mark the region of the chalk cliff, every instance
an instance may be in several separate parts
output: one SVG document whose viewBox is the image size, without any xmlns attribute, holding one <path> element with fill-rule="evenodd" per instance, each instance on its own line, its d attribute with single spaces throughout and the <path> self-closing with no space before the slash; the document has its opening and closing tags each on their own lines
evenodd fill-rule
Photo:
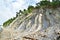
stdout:
<svg viewBox="0 0 60 40">
<path fill-rule="evenodd" d="M 25 15 L 19 16 L 7 27 L 6 28 L 2 28 L 3 30 L 0 34 L 1 35 L 0 40 L 60 40 L 60 8 L 53 9 L 45 8 L 44 9 L 42 8 L 38 9 L 36 9 L 34 10 L 26 16 Z"/>
</svg>

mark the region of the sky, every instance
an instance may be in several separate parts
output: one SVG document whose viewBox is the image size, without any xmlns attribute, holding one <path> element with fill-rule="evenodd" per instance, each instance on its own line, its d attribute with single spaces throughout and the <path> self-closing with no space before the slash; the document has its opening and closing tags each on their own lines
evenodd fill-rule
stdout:
<svg viewBox="0 0 60 40">
<path fill-rule="evenodd" d="M 40 1 L 42 0 L 0 0 L 0 25 L 1 25 L 6 21 L 11 18 L 15 17 L 16 16 L 16 12 L 19 12 L 17 11 L 25 9 L 30 5 L 36 6 L 34 5 Z"/>
</svg>

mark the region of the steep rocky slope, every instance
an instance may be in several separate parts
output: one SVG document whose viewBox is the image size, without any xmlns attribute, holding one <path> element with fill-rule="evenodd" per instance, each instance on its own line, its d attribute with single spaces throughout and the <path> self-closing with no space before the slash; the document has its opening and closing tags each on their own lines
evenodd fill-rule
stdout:
<svg viewBox="0 0 60 40">
<path fill-rule="evenodd" d="M 43 9 L 42 8 L 38 9 L 32 10 L 34 11 L 26 16 L 25 15 L 19 16 L 7 27 L 5 28 L 3 28 L 3 30 L 0 34 L 1 35 L 0 40 L 60 40 L 59 37 L 60 39 L 60 8 L 52 9 L 47 8 Z"/>
</svg>

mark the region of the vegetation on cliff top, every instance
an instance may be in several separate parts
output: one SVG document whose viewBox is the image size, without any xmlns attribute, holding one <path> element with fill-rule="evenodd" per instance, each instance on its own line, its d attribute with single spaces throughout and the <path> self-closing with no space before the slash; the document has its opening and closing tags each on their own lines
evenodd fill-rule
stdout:
<svg viewBox="0 0 60 40">
<path fill-rule="evenodd" d="M 40 1 L 40 2 L 36 3 L 36 6 L 35 7 L 30 5 L 30 6 L 28 6 L 27 10 L 25 9 L 22 11 L 22 10 L 19 10 L 19 12 L 16 12 L 16 17 L 14 17 L 10 19 L 3 23 L 3 25 L 5 27 L 7 26 L 11 23 L 18 17 L 19 14 L 21 16 L 21 14 L 27 15 L 32 12 L 34 9 L 39 9 L 39 8 L 57 8 L 57 7 L 60 7 L 60 1 L 59 0 L 52 0 L 52 2 L 49 1 L 47 0 L 44 1 Z M 20 13 L 22 13 L 20 14 Z"/>
<path fill-rule="evenodd" d="M 9 25 L 11 23 L 17 18 L 15 17 L 12 18 L 3 23 L 4 28 L 5 27 Z"/>
</svg>

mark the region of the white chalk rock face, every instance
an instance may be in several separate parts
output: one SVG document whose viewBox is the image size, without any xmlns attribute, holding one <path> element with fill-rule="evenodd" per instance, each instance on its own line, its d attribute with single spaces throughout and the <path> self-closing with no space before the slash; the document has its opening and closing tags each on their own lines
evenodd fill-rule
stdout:
<svg viewBox="0 0 60 40">
<path fill-rule="evenodd" d="M 33 12 L 28 14 L 27 16 L 23 15 L 22 16 L 18 16 L 6 29 L 5 27 L 1 33 L 1 35 L 0 40 L 60 40 L 60 12 L 59 8 L 53 9 L 55 10 L 47 8 L 45 9 L 40 9 L 42 8 L 33 10 Z"/>
</svg>

